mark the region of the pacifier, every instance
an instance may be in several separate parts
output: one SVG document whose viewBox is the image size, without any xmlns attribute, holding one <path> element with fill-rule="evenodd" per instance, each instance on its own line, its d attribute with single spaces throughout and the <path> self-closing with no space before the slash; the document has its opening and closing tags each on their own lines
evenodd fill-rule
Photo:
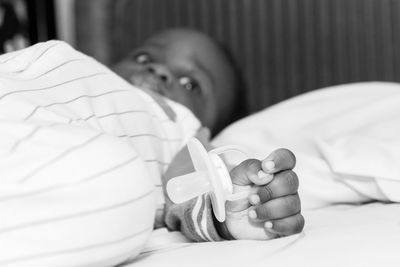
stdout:
<svg viewBox="0 0 400 267">
<path fill-rule="evenodd" d="M 214 214 L 218 221 L 223 222 L 225 219 L 225 202 L 248 198 L 249 191 L 242 191 L 237 193 L 233 193 L 233 185 L 227 168 L 219 155 L 232 151 L 240 152 L 248 158 L 248 154 L 241 148 L 233 145 L 220 147 L 207 152 L 199 140 L 195 138 L 191 138 L 187 144 L 191 159 L 195 168 L 194 172 L 180 176 L 175 177 L 168 181 L 166 188 L 169 198 L 175 203 L 181 203 L 206 193 L 210 194 L 211 201 Z"/>
</svg>

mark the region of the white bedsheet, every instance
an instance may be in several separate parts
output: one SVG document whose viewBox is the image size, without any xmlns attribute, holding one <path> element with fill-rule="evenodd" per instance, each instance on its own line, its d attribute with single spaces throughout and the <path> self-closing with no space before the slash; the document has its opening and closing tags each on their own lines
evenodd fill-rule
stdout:
<svg viewBox="0 0 400 267">
<path fill-rule="evenodd" d="M 359 266 L 366 267 L 373 266 L 398 267 L 400 263 L 399 247 L 400 241 L 400 204 L 373 203 L 359 206 L 347 205 L 337 205 L 314 210 L 309 210 L 304 212 L 307 221 L 304 231 L 300 234 L 268 241 L 231 241 L 208 243 L 192 243 L 184 242 L 184 238 L 178 232 L 168 233 L 165 229 L 154 232 L 146 250 L 134 262 L 125 265 L 128 267 L 167 266 L 253 266 L 271 266 L 275 267 L 294 266 L 320 267 L 325 266 Z"/>
<path fill-rule="evenodd" d="M 400 199 L 400 85 L 388 83 L 360 83 L 331 88 L 309 93 L 282 103 L 240 121 L 228 128 L 214 140 L 214 145 L 238 144 L 250 151 L 255 157 L 262 158 L 278 147 L 286 147 L 295 152 L 298 162 L 296 168 L 300 181 L 300 194 L 306 223 L 304 231 L 297 235 L 264 242 L 256 241 L 234 241 L 196 244 L 185 242 L 184 238 L 177 233 L 155 231 L 146 249 L 133 263 L 134 267 L 151 266 L 349 266 L 400 266 L 400 204 L 391 204 L 383 202 L 389 200 L 396 201 Z M 240 160 L 233 154 L 227 159 L 232 162 Z M 360 204 L 372 200 L 379 200 L 383 201 L 369 204 Z"/>
</svg>

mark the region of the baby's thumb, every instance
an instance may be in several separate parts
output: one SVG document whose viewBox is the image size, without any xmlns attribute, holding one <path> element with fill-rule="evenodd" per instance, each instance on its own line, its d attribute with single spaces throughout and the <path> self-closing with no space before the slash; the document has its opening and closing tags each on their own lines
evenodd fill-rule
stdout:
<svg viewBox="0 0 400 267">
<path fill-rule="evenodd" d="M 255 184 L 258 185 L 264 185 L 270 182 L 273 176 L 269 174 L 267 174 L 261 170 L 261 162 L 256 159 L 249 159 L 244 161 L 234 168 L 232 169 L 230 173 L 233 184 L 243 186 Z"/>
</svg>

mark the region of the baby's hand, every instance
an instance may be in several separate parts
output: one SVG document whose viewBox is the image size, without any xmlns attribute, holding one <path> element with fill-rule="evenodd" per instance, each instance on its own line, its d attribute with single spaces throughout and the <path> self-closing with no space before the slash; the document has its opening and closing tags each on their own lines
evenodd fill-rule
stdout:
<svg viewBox="0 0 400 267">
<path fill-rule="evenodd" d="M 299 182 L 296 174 L 292 170 L 295 165 L 295 156 L 289 150 L 283 149 L 278 149 L 269 155 L 265 160 L 261 161 L 253 159 L 246 160 L 233 169 L 230 173 L 232 179 L 234 192 L 245 191 L 251 191 L 249 198 L 226 203 L 226 220 L 222 226 L 221 231 L 223 235 L 230 235 L 235 239 L 253 239 L 264 240 L 293 234 L 301 232 L 304 226 L 304 219 L 301 213 L 300 200 L 297 192 Z"/>
</svg>

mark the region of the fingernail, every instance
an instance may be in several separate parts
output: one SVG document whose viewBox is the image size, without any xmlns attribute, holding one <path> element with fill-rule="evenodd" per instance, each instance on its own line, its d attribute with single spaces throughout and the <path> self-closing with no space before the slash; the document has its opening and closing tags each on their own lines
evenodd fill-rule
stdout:
<svg viewBox="0 0 400 267">
<path fill-rule="evenodd" d="M 264 228 L 271 229 L 273 228 L 273 223 L 271 221 L 266 221 L 268 222 L 265 222 L 264 226 L 266 227 Z"/>
<path fill-rule="evenodd" d="M 265 179 L 268 175 L 268 174 L 261 170 L 257 173 L 258 177 L 259 178 L 262 180 Z"/>
<path fill-rule="evenodd" d="M 250 174 L 251 177 L 249 177 L 251 180 L 256 181 L 260 179 L 259 176 L 253 173 L 254 174 Z"/>
<path fill-rule="evenodd" d="M 250 195 L 249 199 L 251 204 L 256 205 L 259 203 L 260 203 L 260 197 L 258 195 L 254 194 L 255 195 Z"/>
<path fill-rule="evenodd" d="M 266 231 L 273 234 L 278 234 L 273 228 L 273 223 L 270 221 L 268 221 L 264 223 L 264 227 L 265 231 Z"/>
<path fill-rule="evenodd" d="M 273 175 L 267 173 L 261 170 L 258 173 L 258 178 L 265 183 L 269 183 L 272 180 L 273 176 Z"/>
<path fill-rule="evenodd" d="M 267 161 L 266 161 L 263 163 L 264 167 L 267 171 L 272 171 L 275 167 L 275 163 L 273 161 L 269 160 Z"/>
<path fill-rule="evenodd" d="M 252 219 L 256 219 L 257 217 L 257 215 L 254 209 L 253 209 L 248 212 L 248 216 Z"/>
</svg>

